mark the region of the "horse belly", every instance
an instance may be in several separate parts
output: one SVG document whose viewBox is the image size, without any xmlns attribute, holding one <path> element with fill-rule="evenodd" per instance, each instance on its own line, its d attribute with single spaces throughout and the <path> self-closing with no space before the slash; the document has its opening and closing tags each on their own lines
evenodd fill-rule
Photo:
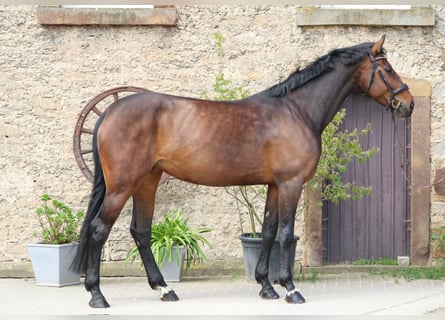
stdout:
<svg viewBox="0 0 445 320">
<path fill-rule="evenodd" d="M 235 159 L 231 161 L 226 161 L 222 158 L 218 158 L 217 154 L 205 157 L 201 156 L 185 159 L 181 161 L 165 160 L 158 162 L 157 166 L 169 174 L 181 180 L 201 185 L 216 186 L 242 185 L 255 184 L 266 184 L 270 182 L 272 177 L 268 170 L 258 165 Z"/>
</svg>

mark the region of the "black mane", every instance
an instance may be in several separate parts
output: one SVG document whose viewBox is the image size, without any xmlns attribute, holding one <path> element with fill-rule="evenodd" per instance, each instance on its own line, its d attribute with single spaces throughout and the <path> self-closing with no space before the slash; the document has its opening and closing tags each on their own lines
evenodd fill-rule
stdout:
<svg viewBox="0 0 445 320">
<path fill-rule="evenodd" d="M 339 58 L 342 63 L 346 65 L 353 65 L 361 61 L 365 55 L 369 52 L 374 43 L 370 42 L 366 42 L 361 44 L 349 47 L 332 50 L 332 51 L 313 62 L 302 70 L 298 69 L 293 73 L 284 81 L 271 87 L 264 92 L 267 96 L 276 97 L 281 97 L 285 95 L 289 92 L 298 88 L 299 88 L 311 80 L 316 78 L 321 75 L 334 69 L 334 65 L 332 59 L 336 57 Z"/>
</svg>

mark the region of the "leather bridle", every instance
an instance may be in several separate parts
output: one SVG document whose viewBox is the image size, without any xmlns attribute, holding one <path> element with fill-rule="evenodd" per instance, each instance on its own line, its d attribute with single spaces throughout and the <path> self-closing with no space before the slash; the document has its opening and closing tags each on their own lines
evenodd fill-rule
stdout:
<svg viewBox="0 0 445 320">
<path fill-rule="evenodd" d="M 378 57 L 374 57 L 370 51 L 368 55 L 371 61 L 372 67 L 372 73 L 370 81 L 368 88 L 368 94 L 370 90 L 374 80 L 375 73 L 377 73 L 387 89 L 390 94 L 387 105 L 385 109 L 393 111 L 399 108 L 401 104 L 401 100 L 396 97 L 396 95 L 404 91 L 409 89 L 408 85 L 404 83 L 398 88 L 395 90 L 392 89 L 389 82 L 383 73 L 381 69 L 377 63 L 378 60 L 386 60 L 387 58 L 384 54 Z"/>
</svg>

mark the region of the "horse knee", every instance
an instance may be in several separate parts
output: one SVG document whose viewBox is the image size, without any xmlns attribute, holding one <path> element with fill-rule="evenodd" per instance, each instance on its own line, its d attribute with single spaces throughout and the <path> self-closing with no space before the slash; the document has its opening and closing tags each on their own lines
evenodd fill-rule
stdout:
<svg viewBox="0 0 445 320">
<path fill-rule="evenodd" d="M 294 240 L 294 236 L 293 232 L 286 232 L 282 231 L 279 238 L 280 242 L 281 248 L 287 249 L 291 247 L 292 245 Z"/>
</svg>

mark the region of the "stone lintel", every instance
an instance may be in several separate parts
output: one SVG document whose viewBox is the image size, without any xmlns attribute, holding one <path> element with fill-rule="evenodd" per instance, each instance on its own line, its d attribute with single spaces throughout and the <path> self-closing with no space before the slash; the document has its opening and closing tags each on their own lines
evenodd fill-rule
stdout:
<svg viewBox="0 0 445 320">
<path fill-rule="evenodd" d="M 66 8 L 58 6 L 39 6 L 36 11 L 36 17 L 39 24 L 44 25 L 135 25 L 158 26 L 176 26 L 178 18 L 176 8 L 172 7 L 138 8 L 74 8 Z"/>
<path fill-rule="evenodd" d="M 430 7 L 412 7 L 408 9 L 341 9 L 331 8 L 309 7 L 302 7 L 297 9 L 296 16 L 297 25 L 302 26 L 344 25 L 361 25 L 384 26 L 435 26 L 435 21 L 434 10 Z"/>
</svg>

